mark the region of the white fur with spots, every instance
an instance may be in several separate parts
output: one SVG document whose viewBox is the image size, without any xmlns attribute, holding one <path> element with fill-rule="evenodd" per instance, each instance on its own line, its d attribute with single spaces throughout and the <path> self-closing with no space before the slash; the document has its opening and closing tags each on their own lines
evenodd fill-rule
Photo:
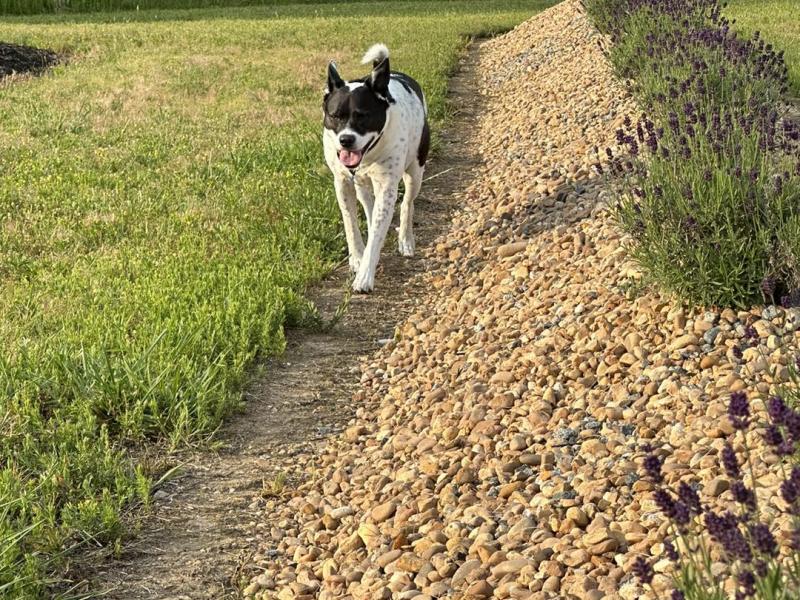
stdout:
<svg viewBox="0 0 800 600">
<path fill-rule="evenodd" d="M 349 253 L 349 265 L 355 276 L 352 286 L 355 292 L 370 292 L 375 286 L 375 274 L 384 242 L 393 218 L 400 180 L 404 181 L 405 191 L 401 207 L 398 234 L 399 251 L 404 256 L 414 256 L 413 220 L 414 202 L 422 182 L 424 171 L 417 158 L 426 116 L 426 106 L 415 93 L 393 78 L 389 85 L 389 91 L 394 101 L 387 110 L 386 123 L 379 141 L 364 156 L 358 167 L 352 171 L 342 164 L 338 156 L 339 146 L 337 137 L 342 133 L 324 128 L 323 139 L 325 160 L 334 175 L 337 198 L 342 214 Z M 367 243 L 363 241 L 358 222 L 357 202 L 361 204 L 367 218 Z"/>
</svg>

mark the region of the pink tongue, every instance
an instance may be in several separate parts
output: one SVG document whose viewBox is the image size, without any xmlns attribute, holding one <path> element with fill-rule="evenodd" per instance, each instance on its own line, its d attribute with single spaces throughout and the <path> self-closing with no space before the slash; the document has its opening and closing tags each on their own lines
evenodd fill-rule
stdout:
<svg viewBox="0 0 800 600">
<path fill-rule="evenodd" d="M 362 157 L 362 152 L 356 151 L 340 150 L 339 154 L 339 158 L 343 165 L 347 167 L 353 167 L 357 166 L 360 162 Z"/>
</svg>

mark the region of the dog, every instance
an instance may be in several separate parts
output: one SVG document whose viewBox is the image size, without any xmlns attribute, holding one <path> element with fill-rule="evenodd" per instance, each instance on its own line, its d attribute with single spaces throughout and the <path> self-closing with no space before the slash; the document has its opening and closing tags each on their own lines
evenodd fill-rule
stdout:
<svg viewBox="0 0 800 600">
<path fill-rule="evenodd" d="M 361 64 L 372 64 L 372 71 L 368 76 L 352 81 L 343 81 L 334 62 L 329 63 L 323 105 L 324 122 L 323 143 L 325 160 L 333 174 L 336 196 L 342 215 L 348 248 L 350 271 L 355 274 L 352 287 L 355 292 L 368 293 L 374 289 L 376 271 L 383 245 L 394 215 L 400 180 L 404 182 L 404 194 L 401 206 L 398 234 L 400 255 L 412 257 L 415 249 L 413 229 L 414 201 L 419 192 L 430 147 L 430 131 L 427 118 L 427 105 L 421 86 L 408 75 L 390 70 L 388 48 L 383 44 L 376 44 L 367 50 Z M 357 201 L 363 206 L 367 223 L 367 244 L 364 244 L 358 222 Z"/>
</svg>

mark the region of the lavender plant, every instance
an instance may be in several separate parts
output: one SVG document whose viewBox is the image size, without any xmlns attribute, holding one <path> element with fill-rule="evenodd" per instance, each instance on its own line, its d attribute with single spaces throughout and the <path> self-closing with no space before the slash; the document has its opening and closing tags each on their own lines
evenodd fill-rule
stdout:
<svg viewBox="0 0 800 600">
<path fill-rule="evenodd" d="M 589 12 L 614 43 L 608 54 L 619 76 L 632 80 L 632 88 L 645 112 L 635 123 L 629 121 L 616 132 L 616 148 L 608 148 L 597 170 L 609 169 L 621 186 L 622 199 L 617 212 L 620 223 L 633 239 L 632 254 L 658 284 L 692 303 L 745 306 L 754 301 L 793 302 L 800 292 L 800 128 L 781 113 L 781 100 L 787 89 L 788 75 L 782 55 L 758 37 L 745 41 L 732 32 L 718 0 L 586 0 Z"/>
<path fill-rule="evenodd" d="M 670 538 L 664 542 L 665 553 L 675 566 L 673 600 L 722 600 L 729 597 L 736 599 L 785 600 L 800 598 L 800 469 L 795 458 L 800 450 L 800 413 L 777 395 L 766 399 L 767 423 L 757 423 L 746 391 L 731 393 L 727 414 L 733 430 L 719 454 L 720 462 L 727 476 L 733 503 L 730 509 L 721 511 L 702 501 L 695 488 L 682 481 L 675 490 L 666 486 L 662 472 L 663 456 L 652 452 L 647 455 L 643 464 L 646 475 L 656 486 L 653 498 L 659 509 L 669 521 Z M 755 471 L 748 431 L 756 433 L 772 455 L 781 480 L 779 503 L 769 498 L 768 506 L 760 505 L 757 493 L 757 482 L 762 474 Z M 653 579 L 652 563 L 643 557 L 637 557 L 632 570 L 643 584 L 650 585 Z M 782 519 L 775 516 L 776 507 L 781 507 Z M 720 578 L 720 564 L 728 578 Z"/>
</svg>

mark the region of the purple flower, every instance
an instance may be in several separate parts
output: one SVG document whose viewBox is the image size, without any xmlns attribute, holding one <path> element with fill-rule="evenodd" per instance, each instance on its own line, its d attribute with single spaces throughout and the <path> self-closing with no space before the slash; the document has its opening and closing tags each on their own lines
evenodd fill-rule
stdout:
<svg viewBox="0 0 800 600">
<path fill-rule="evenodd" d="M 674 521 L 679 527 L 683 527 L 689 524 L 691 517 L 691 512 L 689 506 L 681 501 L 675 501 L 673 507 L 673 512 L 672 517 Z"/>
<path fill-rule="evenodd" d="M 746 570 L 739 573 L 738 582 L 745 594 L 751 596 L 755 593 L 755 589 L 756 579 L 753 573 Z"/>
<path fill-rule="evenodd" d="M 758 334 L 756 329 L 751 325 L 745 326 L 744 335 L 745 339 L 752 341 L 758 339 Z"/>
<path fill-rule="evenodd" d="M 688 484 L 684 482 L 680 482 L 678 489 L 678 497 L 680 498 L 681 502 L 685 504 L 691 512 L 698 514 L 702 511 L 701 502 L 698 494 L 696 490 Z"/>
<path fill-rule="evenodd" d="M 793 550 L 800 551 L 800 530 L 796 529 L 791 532 L 789 547 Z"/>
<path fill-rule="evenodd" d="M 749 404 L 745 391 L 738 391 L 731 394 L 730 401 L 728 407 L 728 416 L 734 428 L 738 430 L 744 430 L 749 424 L 750 411 Z"/>
<path fill-rule="evenodd" d="M 737 519 L 732 513 L 728 512 L 720 516 L 710 511 L 705 514 L 705 523 L 711 537 L 720 544 L 728 555 L 748 563 L 752 562 L 752 552 L 749 544 L 739 528 Z"/>
<path fill-rule="evenodd" d="M 669 540 L 664 540 L 664 547 L 665 553 L 669 559 L 676 563 L 679 559 L 679 556 L 675 547 L 673 543 Z"/>
<path fill-rule="evenodd" d="M 685 600 L 685 596 L 683 592 L 677 589 L 672 591 L 670 598 L 670 600 Z"/>
<path fill-rule="evenodd" d="M 732 352 L 735 358 L 740 359 L 742 359 L 743 355 L 743 353 L 740 347 L 737 346 L 733 347 Z"/>
<path fill-rule="evenodd" d="M 649 454 L 644 460 L 644 467 L 647 474 L 654 483 L 661 483 L 663 480 L 663 476 L 661 470 L 663 462 L 659 457 L 654 454 Z"/>
<path fill-rule="evenodd" d="M 633 573 L 641 583 L 648 584 L 652 582 L 654 574 L 652 566 L 644 557 L 640 556 L 634 561 L 632 568 Z"/>
<path fill-rule="evenodd" d="M 772 424 L 767 427 L 763 437 L 764 441 L 769 445 L 775 448 L 779 448 L 783 444 L 784 440 L 783 436 L 778 426 Z"/>
<path fill-rule="evenodd" d="M 787 504 L 792 505 L 797 501 L 800 496 L 800 467 L 793 466 L 790 475 L 787 479 L 783 481 L 780 487 L 781 496 Z"/>
<path fill-rule="evenodd" d="M 793 440 L 800 440 L 800 415 L 796 411 L 789 409 L 784 419 L 784 424 L 789 434 Z"/>
<path fill-rule="evenodd" d="M 786 480 L 782 482 L 780 488 L 781 496 L 787 504 L 793 504 L 797 499 L 800 492 L 791 480 Z"/>
<path fill-rule="evenodd" d="M 753 545 L 758 551 L 765 555 L 773 557 L 777 555 L 777 543 L 773 535 L 766 524 L 758 523 L 750 527 L 750 534 Z"/>
<path fill-rule="evenodd" d="M 755 493 L 740 480 L 732 482 L 731 490 L 734 500 L 748 510 L 755 510 Z"/>
<path fill-rule="evenodd" d="M 720 451 L 722 463 L 726 473 L 730 478 L 735 480 L 740 478 L 740 472 L 738 460 L 732 446 L 727 442 L 721 451 Z"/>
<path fill-rule="evenodd" d="M 784 424 L 789 413 L 789 410 L 783 399 L 777 395 L 773 395 L 767 401 L 767 410 L 770 418 L 774 424 Z"/>
<path fill-rule="evenodd" d="M 675 510 L 675 502 L 671 495 L 665 489 L 659 489 L 654 492 L 654 501 L 663 514 L 669 518 L 673 517 Z"/>
</svg>

